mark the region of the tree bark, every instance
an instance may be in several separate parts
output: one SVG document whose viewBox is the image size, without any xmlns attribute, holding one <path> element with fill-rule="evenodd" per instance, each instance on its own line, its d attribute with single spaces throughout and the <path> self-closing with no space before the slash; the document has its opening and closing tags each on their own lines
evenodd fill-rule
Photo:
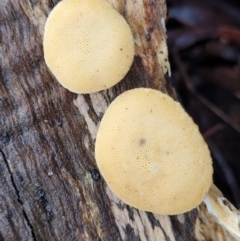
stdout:
<svg viewBox="0 0 240 241">
<path fill-rule="evenodd" d="M 177 100 L 175 90 L 166 74 L 169 70 L 167 54 L 165 29 L 166 5 L 164 0 L 155 1 L 147 0 L 108 0 L 112 5 L 124 16 L 130 25 L 134 36 L 136 50 L 134 62 L 130 71 L 122 81 L 111 89 L 92 94 L 78 95 L 69 92 L 58 84 L 46 66 L 43 56 L 42 40 L 45 21 L 50 11 L 58 1 L 48 0 L 0 0 L 0 59 L 1 63 L 0 76 L 0 185 L 0 240 L 8 241 L 15 240 L 63 240 L 67 241 L 80 240 L 116 240 L 127 240 L 131 241 L 144 240 L 164 240 L 168 241 L 177 240 L 213 240 L 221 228 L 219 225 L 211 229 L 212 235 L 207 237 L 204 231 L 209 223 L 207 217 L 205 221 L 206 206 L 204 205 L 185 214 L 176 216 L 163 216 L 137 210 L 125 204 L 116 197 L 106 185 L 98 171 L 94 157 L 94 144 L 99 123 L 107 107 L 116 96 L 128 89 L 139 87 L 148 87 L 161 90 Z"/>
</svg>

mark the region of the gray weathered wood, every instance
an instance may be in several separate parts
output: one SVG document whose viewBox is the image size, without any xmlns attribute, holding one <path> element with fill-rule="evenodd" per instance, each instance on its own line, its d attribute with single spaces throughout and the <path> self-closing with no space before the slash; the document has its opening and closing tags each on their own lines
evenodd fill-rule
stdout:
<svg viewBox="0 0 240 241">
<path fill-rule="evenodd" d="M 94 143 L 99 123 L 104 112 L 113 99 L 125 90 L 136 87 L 150 87 L 162 90 L 176 99 L 175 91 L 170 82 L 164 77 L 169 67 L 168 64 L 164 23 L 166 12 L 165 1 L 134 0 L 113 0 L 109 1 L 128 21 L 134 34 L 136 50 L 135 60 L 130 71 L 121 83 L 109 90 L 87 95 L 78 95 L 71 93 L 59 85 L 45 65 L 43 57 L 42 41 L 44 24 L 50 11 L 58 1 L 44 0 L 1 0 L 0 5 L 0 156 L 0 240 L 10 241 L 15 240 L 63 240 L 67 241 L 78 240 L 127 240 L 131 241 L 142 240 L 190 240 L 204 240 L 200 234 L 196 235 L 196 226 L 199 222 L 199 208 L 180 216 L 162 216 L 137 210 L 126 205 L 117 198 L 108 188 L 98 172 L 94 157 Z"/>
</svg>

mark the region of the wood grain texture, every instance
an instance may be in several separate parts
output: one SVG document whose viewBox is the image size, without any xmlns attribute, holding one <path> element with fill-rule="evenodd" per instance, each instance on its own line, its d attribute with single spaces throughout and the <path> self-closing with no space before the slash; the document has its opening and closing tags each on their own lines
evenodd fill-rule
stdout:
<svg viewBox="0 0 240 241">
<path fill-rule="evenodd" d="M 131 241 L 144 240 L 152 241 L 157 240 L 176 241 L 189 240 L 205 240 L 195 235 L 195 229 L 200 217 L 197 209 L 183 215 L 168 217 L 145 212 L 132 208 L 120 201 L 108 188 L 98 172 L 94 157 L 94 143 L 99 123 L 107 107 L 115 97 L 124 91 L 136 87 L 148 87 L 160 89 L 176 99 L 175 91 L 165 74 L 169 68 L 167 57 L 166 40 L 164 21 L 166 14 L 165 0 L 158 1 L 144 0 L 135 1 L 131 0 L 112 0 L 108 1 L 128 20 L 134 34 L 136 53 L 132 68 L 123 81 L 111 89 L 88 95 L 76 95 L 61 87 L 47 68 L 43 58 L 42 40 L 45 21 L 50 11 L 58 1 L 44 0 L 0 0 L 0 160 L 0 240 L 10 241 L 15 240 L 63 240 L 67 241 L 80 240 L 105 240 L 127 240 Z"/>
</svg>

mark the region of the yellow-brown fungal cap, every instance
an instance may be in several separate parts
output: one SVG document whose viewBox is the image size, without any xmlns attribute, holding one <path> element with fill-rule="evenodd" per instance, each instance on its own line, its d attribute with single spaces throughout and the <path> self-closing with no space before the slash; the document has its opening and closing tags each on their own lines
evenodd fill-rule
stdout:
<svg viewBox="0 0 240 241">
<path fill-rule="evenodd" d="M 129 26 L 123 17 L 108 3 L 103 0 L 63 0 L 53 9 L 48 18 L 45 27 L 43 44 L 45 61 L 47 65 L 58 80 L 64 87 L 75 93 L 87 93 L 99 91 L 111 87 L 120 81 L 129 70 L 133 60 L 134 52 L 134 46 L 132 34 Z"/>
<path fill-rule="evenodd" d="M 96 161 L 102 175 L 113 192 L 126 203 L 139 209 L 156 213 L 169 215 L 182 213 L 190 210 L 196 207 L 204 198 L 212 183 L 212 160 L 207 146 L 199 131 L 197 126 L 180 105 L 167 95 L 157 90 L 143 88 L 139 88 L 124 92 L 113 101 L 107 110 L 100 124 L 96 140 L 95 153 Z"/>
</svg>

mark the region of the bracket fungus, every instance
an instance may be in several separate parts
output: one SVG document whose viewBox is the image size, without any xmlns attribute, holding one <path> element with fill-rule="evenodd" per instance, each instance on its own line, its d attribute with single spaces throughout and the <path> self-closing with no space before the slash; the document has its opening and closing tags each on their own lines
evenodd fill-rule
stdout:
<svg viewBox="0 0 240 241">
<path fill-rule="evenodd" d="M 113 192 L 126 203 L 138 209 L 161 214 L 172 215 L 186 212 L 194 208 L 201 203 L 208 191 L 212 183 L 212 176 L 213 172 L 212 161 L 209 150 L 204 140 L 201 135 L 197 126 L 184 110 L 180 104 L 167 95 L 159 91 L 145 88 L 138 88 L 124 92 L 112 102 L 104 115 L 100 125 L 96 140 L 95 153 L 97 164 L 102 175 Z"/>
<path fill-rule="evenodd" d="M 134 55 L 134 44 L 131 29 L 126 21 L 110 4 L 103 0 L 63 0 L 53 9 L 48 18 L 45 26 L 43 43 L 44 53 L 44 57 L 47 65 L 57 79 L 64 87 L 73 92 L 78 93 L 89 93 L 98 91 L 112 87 L 121 80 L 130 69 Z"/>
</svg>

